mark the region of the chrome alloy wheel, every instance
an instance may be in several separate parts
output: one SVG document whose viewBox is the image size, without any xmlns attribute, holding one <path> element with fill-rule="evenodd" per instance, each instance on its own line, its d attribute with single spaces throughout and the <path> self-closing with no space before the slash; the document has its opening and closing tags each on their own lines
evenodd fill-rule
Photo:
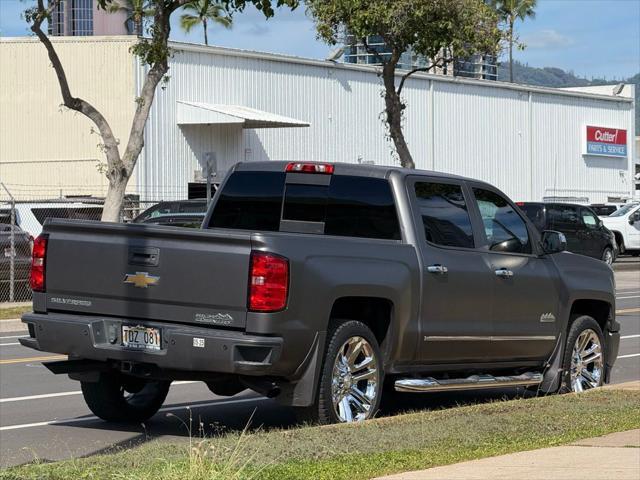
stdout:
<svg viewBox="0 0 640 480">
<path fill-rule="evenodd" d="M 580 333 L 573 348 L 570 374 L 572 390 L 577 393 L 600 386 L 603 372 L 603 359 L 601 343 L 599 337 L 595 331 L 591 329 L 586 329 Z"/>
<path fill-rule="evenodd" d="M 348 339 L 338 351 L 334 364 L 332 378 L 332 401 L 335 413 L 341 422 L 350 422 L 366 420 L 373 414 L 372 407 L 378 394 L 379 384 L 379 365 L 374 350 L 368 341 L 362 337 L 356 336 Z"/>
<path fill-rule="evenodd" d="M 613 257 L 613 253 L 610 249 L 606 249 L 603 256 L 603 261 L 608 265 L 612 265 L 613 263 L 614 258 Z"/>
</svg>

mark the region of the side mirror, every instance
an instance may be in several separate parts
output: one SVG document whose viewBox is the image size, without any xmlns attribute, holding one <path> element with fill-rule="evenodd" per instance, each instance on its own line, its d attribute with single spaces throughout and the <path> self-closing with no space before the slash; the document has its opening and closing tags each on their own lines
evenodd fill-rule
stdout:
<svg viewBox="0 0 640 480">
<path fill-rule="evenodd" d="M 640 220 L 640 212 L 635 212 L 635 213 L 631 215 L 628 221 L 629 225 L 634 225 L 635 222 Z"/>
<path fill-rule="evenodd" d="M 556 231 L 548 230 L 542 231 L 542 246 L 545 253 L 548 254 L 558 253 L 566 250 L 567 244 L 566 238 L 564 234 L 560 232 Z"/>
</svg>

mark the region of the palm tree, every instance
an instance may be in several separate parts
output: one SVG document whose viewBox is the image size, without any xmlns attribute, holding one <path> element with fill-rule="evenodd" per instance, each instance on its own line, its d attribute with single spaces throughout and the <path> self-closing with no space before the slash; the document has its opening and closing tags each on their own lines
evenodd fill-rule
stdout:
<svg viewBox="0 0 640 480">
<path fill-rule="evenodd" d="M 145 18 L 155 15 L 152 7 L 151 0 L 117 0 L 107 6 L 107 11 L 110 13 L 115 13 L 123 11 L 127 13 L 127 17 L 125 24 L 130 32 L 132 31 L 138 36 L 143 36 L 144 22 Z M 133 28 L 130 27 L 131 24 Z"/>
<path fill-rule="evenodd" d="M 514 31 L 515 22 L 519 19 L 523 21 L 529 18 L 534 18 L 537 0 L 491 0 L 491 4 L 495 9 L 500 17 L 507 25 L 507 40 L 509 47 L 509 62 L 510 82 L 514 82 L 513 75 L 513 47 L 515 42 Z"/>
<path fill-rule="evenodd" d="M 215 23 L 226 28 L 230 28 L 232 21 L 229 11 L 221 4 L 214 0 L 193 0 L 183 7 L 186 12 L 180 18 L 180 24 L 184 31 L 188 33 L 191 29 L 197 25 L 202 24 L 204 33 L 204 39 L 205 45 L 208 45 L 207 27 L 209 22 Z"/>
</svg>

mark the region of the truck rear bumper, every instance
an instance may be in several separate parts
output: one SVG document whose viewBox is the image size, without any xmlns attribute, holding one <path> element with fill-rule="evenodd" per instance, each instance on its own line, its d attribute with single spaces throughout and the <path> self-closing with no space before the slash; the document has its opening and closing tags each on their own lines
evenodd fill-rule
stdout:
<svg viewBox="0 0 640 480">
<path fill-rule="evenodd" d="M 224 331 L 201 327 L 124 319 L 51 313 L 45 314 L 30 313 L 23 316 L 22 321 L 28 324 L 31 337 L 20 339 L 22 345 L 38 350 L 69 355 L 71 357 L 105 362 L 114 361 L 126 362 L 130 364 L 142 364 L 165 371 L 239 374 L 256 376 L 261 375 L 277 376 L 285 373 L 279 371 L 278 364 L 282 350 L 283 338 L 251 335 L 236 331 Z M 130 349 L 121 346 L 122 324 L 155 328 L 161 329 L 161 349 L 157 351 Z"/>
</svg>

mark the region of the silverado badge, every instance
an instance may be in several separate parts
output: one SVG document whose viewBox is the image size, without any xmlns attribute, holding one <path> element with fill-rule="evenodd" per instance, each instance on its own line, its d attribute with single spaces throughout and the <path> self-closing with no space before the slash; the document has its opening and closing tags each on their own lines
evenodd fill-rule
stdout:
<svg viewBox="0 0 640 480">
<path fill-rule="evenodd" d="M 131 284 L 139 288 L 147 288 L 158 284 L 160 277 L 151 275 L 147 272 L 137 272 L 134 274 L 126 274 L 124 280 L 124 284 Z"/>
</svg>

